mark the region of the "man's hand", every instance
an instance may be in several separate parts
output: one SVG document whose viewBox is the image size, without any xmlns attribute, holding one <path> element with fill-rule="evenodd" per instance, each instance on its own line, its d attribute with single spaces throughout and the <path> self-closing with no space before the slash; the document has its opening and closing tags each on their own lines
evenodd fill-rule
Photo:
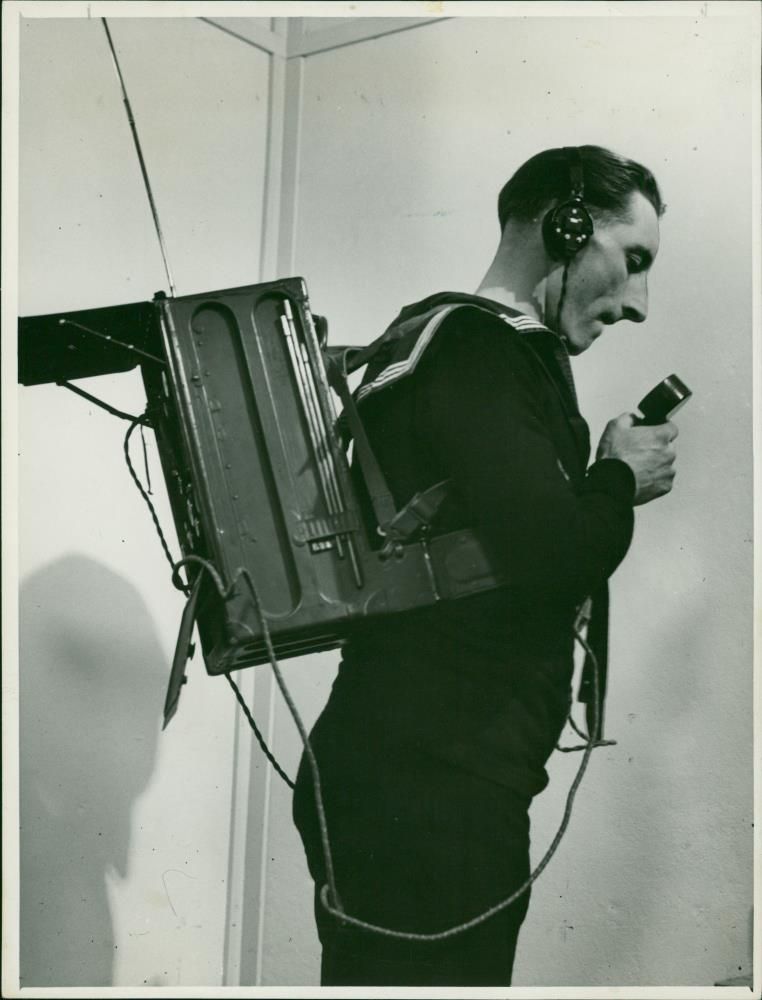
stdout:
<svg viewBox="0 0 762 1000">
<path fill-rule="evenodd" d="M 634 472 L 636 483 L 635 505 L 642 505 L 671 491 L 675 473 L 674 465 L 676 454 L 673 443 L 678 433 L 677 426 L 670 422 L 657 426 L 635 426 L 633 414 L 625 413 L 608 423 L 598 446 L 597 459 L 616 458 L 628 464 Z"/>
</svg>

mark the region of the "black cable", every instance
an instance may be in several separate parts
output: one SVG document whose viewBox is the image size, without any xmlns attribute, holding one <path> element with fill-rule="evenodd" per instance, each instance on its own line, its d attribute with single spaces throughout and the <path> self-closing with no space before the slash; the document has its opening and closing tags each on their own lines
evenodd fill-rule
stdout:
<svg viewBox="0 0 762 1000">
<path fill-rule="evenodd" d="M 179 574 L 180 569 L 188 565 L 197 564 L 210 575 L 222 600 L 226 600 L 235 586 L 235 581 L 231 586 L 226 588 L 220 574 L 211 562 L 193 554 L 176 561 L 172 557 L 154 507 L 135 471 L 129 455 L 129 439 L 135 429 L 141 422 L 141 418 L 133 418 L 133 422 L 127 432 L 124 444 L 125 458 L 132 478 L 149 508 L 156 529 L 165 554 L 172 568 L 172 580 L 174 587 L 188 594 L 189 587 L 182 580 Z M 263 753 L 286 784 L 293 790 L 294 783 L 285 772 L 269 749 L 238 687 L 228 671 L 225 675 L 253 731 Z M 255 605 L 263 622 L 262 614 L 256 601 Z M 237 576 L 247 571 L 241 569 Z M 249 578 L 249 584 L 253 591 L 253 585 Z"/>
<path fill-rule="evenodd" d="M 317 815 L 323 850 L 327 882 L 321 889 L 319 896 L 323 908 L 343 922 L 382 936 L 413 941 L 433 941 L 446 939 L 479 925 L 509 906 L 526 891 L 541 874 L 554 855 L 568 826 L 575 796 L 587 768 L 592 751 L 598 746 L 611 745 L 607 740 L 596 743 L 591 740 L 586 741 L 582 760 L 568 793 L 563 817 L 557 833 L 543 857 L 524 883 L 510 895 L 492 907 L 468 921 L 434 934 L 404 932 L 372 924 L 349 915 L 343 909 L 337 891 L 318 766 L 308 734 L 281 672 L 259 596 L 248 569 L 240 566 L 230 587 L 225 588 L 221 577 L 211 563 L 198 557 L 191 556 L 184 560 L 198 562 L 212 574 L 221 597 L 225 600 L 232 593 L 239 578 L 243 577 L 249 589 L 260 623 L 271 666 L 279 687 L 299 732 L 312 775 Z M 594 696 L 593 726 L 595 732 L 598 722 L 599 667 L 594 652 L 579 631 L 575 629 L 575 636 L 592 660 Z M 227 672 L 228 678 L 266 755 L 289 786 L 294 787 L 268 750 L 240 693 Z"/>
<path fill-rule="evenodd" d="M 236 697 L 255 735 L 261 749 L 276 771 L 288 786 L 293 790 L 295 786 L 294 783 L 283 770 L 269 749 L 237 685 L 229 672 L 225 672 L 224 676 L 226 677 L 234 692 Z"/>
<path fill-rule="evenodd" d="M 318 764 L 306 729 L 279 667 L 268 626 L 255 585 L 247 568 L 239 567 L 230 586 L 226 587 L 219 573 L 212 563 L 202 557 L 191 555 L 175 563 L 171 557 L 154 508 L 134 471 L 129 456 L 129 438 L 140 420 L 135 420 L 131 425 L 125 438 L 125 455 L 130 472 L 150 510 L 163 547 L 172 567 L 174 584 L 182 588 L 179 573 L 181 566 L 196 562 L 210 574 L 222 599 L 227 600 L 234 590 L 238 580 L 243 577 L 249 589 L 259 620 L 273 673 L 300 735 L 313 779 L 313 789 L 325 863 L 326 883 L 320 890 L 319 897 L 323 908 L 342 922 L 383 936 L 412 941 L 436 941 L 449 938 L 479 925 L 506 908 L 527 891 L 541 874 L 554 855 L 568 827 L 575 796 L 587 768 L 592 751 L 599 746 L 612 745 L 610 741 L 595 742 L 589 738 L 579 749 L 584 751 L 582 760 L 568 792 L 563 817 L 557 832 L 545 854 L 524 883 L 505 899 L 473 918 L 438 933 L 428 934 L 399 931 L 369 923 L 348 914 L 343 910 L 336 885 Z M 294 785 L 270 752 L 237 686 L 226 671 L 227 677 L 263 751 L 278 773 L 292 790 Z M 576 628 L 575 636 L 590 657 L 593 665 L 593 732 L 597 731 L 599 708 L 599 670 L 596 655 Z"/>
<path fill-rule="evenodd" d="M 573 730 L 578 736 L 584 740 L 589 740 L 590 736 L 578 727 L 574 719 L 570 714 L 568 721 L 570 725 Z"/>
<path fill-rule="evenodd" d="M 133 480 L 149 509 L 166 557 L 174 573 L 176 564 L 173 558 L 160 525 L 157 514 L 149 496 L 145 490 L 136 473 L 132 464 L 129 452 L 129 443 L 132 433 L 141 422 L 141 418 L 134 418 L 125 436 L 123 449 L 128 469 Z M 187 592 L 187 587 L 181 585 L 180 589 Z"/>
<path fill-rule="evenodd" d="M 250 573 L 244 566 L 237 571 L 236 577 L 230 589 L 234 586 L 238 578 L 242 576 L 248 585 L 253 603 L 259 617 L 271 667 L 281 692 L 300 735 L 313 779 L 313 788 L 324 859 L 327 883 L 323 888 L 321 895 L 321 902 L 331 898 L 337 908 L 330 911 L 345 917 L 336 885 L 333 863 L 324 805 L 318 764 L 305 726 L 280 669 L 272 642 L 266 617 L 263 611 L 258 593 Z"/>
<path fill-rule="evenodd" d="M 209 574 L 222 601 L 226 601 L 231 595 L 240 576 L 249 573 L 244 569 L 239 569 L 233 583 L 226 587 L 220 574 L 212 562 L 196 555 L 192 554 L 178 561 L 173 567 L 172 582 L 177 589 L 184 589 L 179 573 L 180 569 L 188 565 L 198 565 L 201 570 Z M 224 674 L 232 688 L 239 703 L 256 737 L 261 749 L 276 771 L 288 786 L 293 790 L 294 784 L 279 764 L 267 745 L 237 685 L 228 670 Z M 256 601 L 255 606 L 262 620 L 262 614 Z M 253 589 L 253 585 L 249 579 L 249 584 Z"/>
<path fill-rule="evenodd" d="M 470 920 L 435 934 L 404 932 L 372 924 L 349 915 L 342 908 L 336 887 L 330 846 L 317 762 L 305 727 L 280 670 L 267 624 L 254 583 L 247 569 L 239 568 L 235 579 L 243 576 L 248 586 L 259 617 L 271 667 L 300 735 L 312 774 L 317 813 L 324 855 L 327 882 L 321 889 L 319 897 L 324 908 L 342 922 L 384 936 L 413 941 L 434 941 L 452 937 L 482 923 L 507 907 L 523 894 L 541 874 L 555 853 L 569 824 L 574 798 L 587 768 L 592 750 L 599 745 L 590 740 L 586 743 L 582 760 L 568 793 L 562 822 L 548 850 L 525 882 L 507 898 Z M 586 641 L 576 629 L 575 636 L 592 659 L 594 696 L 593 727 L 597 730 L 598 716 L 599 669 L 596 656 Z"/>
<path fill-rule="evenodd" d="M 557 331 L 560 336 L 566 339 L 562 328 L 562 310 L 566 296 L 568 276 L 571 261 L 567 260 L 564 264 L 562 279 L 562 283 L 557 312 L 556 321 Z"/>
<path fill-rule="evenodd" d="M 84 398 L 103 409 L 110 414 L 119 418 L 131 421 L 144 426 L 151 426 L 150 421 L 146 414 L 140 416 L 136 416 L 117 409 L 108 404 L 80 388 L 72 384 L 68 381 L 61 381 L 56 383 L 59 387 L 64 387 Z"/>
<path fill-rule="evenodd" d="M 161 541 L 172 564 L 174 585 L 180 586 L 179 570 L 185 565 L 195 562 L 210 574 L 222 599 L 227 600 L 242 576 L 246 581 L 258 616 L 273 673 L 300 735 L 313 779 L 313 787 L 324 858 L 327 882 L 320 891 L 319 898 L 325 910 L 343 922 L 382 936 L 413 941 L 435 941 L 452 937 L 484 922 L 510 905 L 525 892 L 541 874 L 555 853 L 570 821 L 573 802 L 595 746 L 611 745 L 604 741 L 598 744 L 589 739 L 582 748 L 583 758 L 568 793 L 561 824 L 548 850 L 525 882 L 507 898 L 470 920 L 435 934 L 428 934 L 398 931 L 372 924 L 349 915 L 343 910 L 336 885 L 318 765 L 307 731 L 282 675 L 257 590 L 249 572 L 245 567 L 239 568 L 232 583 L 227 588 L 213 563 L 192 554 L 176 562 L 172 562 L 154 509 L 131 465 L 128 452 L 129 436 L 138 424 L 134 423 L 128 431 L 125 441 L 125 453 L 132 476 L 150 509 Z M 294 785 L 269 750 L 237 686 L 226 671 L 227 677 L 264 753 L 277 772 L 292 790 Z M 584 638 L 575 630 L 576 637 L 593 661 L 594 732 L 597 728 L 599 683 L 597 659 Z"/>
<path fill-rule="evenodd" d="M 229 594 L 231 588 L 226 588 L 220 575 L 214 566 L 211 562 L 195 554 L 191 554 L 173 563 L 172 583 L 178 590 L 184 590 L 186 585 L 183 582 L 179 574 L 179 570 L 184 567 L 191 564 L 199 565 L 209 573 L 222 600 L 226 600 Z"/>
</svg>

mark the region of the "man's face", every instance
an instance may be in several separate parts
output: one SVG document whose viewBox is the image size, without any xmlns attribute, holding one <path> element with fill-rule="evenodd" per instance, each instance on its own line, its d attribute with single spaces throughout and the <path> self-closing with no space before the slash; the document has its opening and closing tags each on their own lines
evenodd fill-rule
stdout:
<svg viewBox="0 0 762 1000">
<path fill-rule="evenodd" d="M 596 222 L 594 233 L 589 243 L 569 267 L 566 294 L 557 326 L 566 337 L 570 353 L 576 355 L 586 350 L 601 333 L 604 327 L 624 319 L 640 323 L 646 318 L 648 306 L 647 275 L 659 247 L 659 229 L 656 211 L 648 200 L 637 191 L 630 198 L 627 221 Z"/>
</svg>

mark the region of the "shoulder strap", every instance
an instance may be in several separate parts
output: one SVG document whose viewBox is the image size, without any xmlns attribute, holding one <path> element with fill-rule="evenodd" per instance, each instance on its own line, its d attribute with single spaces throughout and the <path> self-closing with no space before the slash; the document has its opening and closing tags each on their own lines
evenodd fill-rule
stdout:
<svg viewBox="0 0 762 1000">
<path fill-rule="evenodd" d="M 379 531 L 393 544 L 401 543 L 411 538 L 419 531 L 429 527 L 449 492 L 449 480 L 442 481 L 417 494 L 398 512 L 382 471 L 371 446 L 356 404 L 348 385 L 345 365 L 339 365 L 335 354 L 327 357 L 326 369 L 329 383 L 341 400 L 355 447 L 356 455 L 361 468 Z"/>
<path fill-rule="evenodd" d="M 393 498 L 369 441 L 346 378 L 347 371 L 344 363 L 339 364 L 335 353 L 326 356 L 326 370 L 329 383 L 341 400 L 362 471 L 378 525 L 383 527 L 391 521 L 397 513 Z"/>
</svg>

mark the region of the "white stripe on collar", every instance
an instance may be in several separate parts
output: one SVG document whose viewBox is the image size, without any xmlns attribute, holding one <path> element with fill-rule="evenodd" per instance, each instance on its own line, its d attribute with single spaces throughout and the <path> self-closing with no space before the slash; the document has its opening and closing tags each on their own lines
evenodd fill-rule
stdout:
<svg viewBox="0 0 762 1000">
<path fill-rule="evenodd" d="M 384 368 L 372 381 L 360 387 L 355 396 L 358 403 L 367 396 L 411 373 L 415 368 L 422 353 L 431 340 L 444 319 L 456 308 L 467 306 L 481 307 L 471 302 L 461 302 L 444 306 L 430 319 L 417 339 L 409 356 Z M 520 332 L 541 331 L 549 331 L 547 327 L 531 317 L 523 314 L 512 316 L 506 313 L 490 313 Z"/>
</svg>

